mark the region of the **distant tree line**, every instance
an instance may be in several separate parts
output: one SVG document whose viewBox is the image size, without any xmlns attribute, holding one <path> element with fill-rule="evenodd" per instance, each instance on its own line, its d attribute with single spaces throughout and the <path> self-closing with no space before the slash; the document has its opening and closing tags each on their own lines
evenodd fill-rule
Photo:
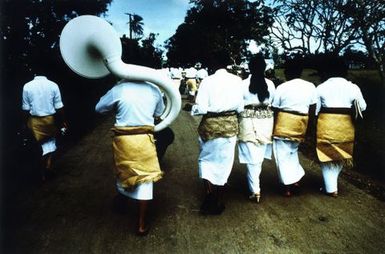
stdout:
<svg viewBox="0 0 385 254">
<path fill-rule="evenodd" d="M 247 50 L 249 42 L 253 40 L 267 48 L 264 52 L 268 58 L 282 59 L 293 53 L 305 56 L 322 54 L 345 55 L 352 60 L 358 61 L 358 55 L 366 66 L 371 66 L 377 69 L 385 87 L 384 61 L 385 49 L 385 2 L 368 0 L 279 0 L 267 1 L 259 0 L 255 1 L 243 0 L 191 0 L 192 7 L 188 10 L 184 22 L 177 28 L 176 32 L 166 43 L 168 61 L 170 65 L 179 66 L 185 66 L 200 62 L 205 66 L 210 67 L 210 60 L 217 52 L 224 52 L 228 55 L 229 63 L 238 64 L 248 58 L 250 54 Z M 366 59 L 361 59 L 365 54 Z"/>
</svg>

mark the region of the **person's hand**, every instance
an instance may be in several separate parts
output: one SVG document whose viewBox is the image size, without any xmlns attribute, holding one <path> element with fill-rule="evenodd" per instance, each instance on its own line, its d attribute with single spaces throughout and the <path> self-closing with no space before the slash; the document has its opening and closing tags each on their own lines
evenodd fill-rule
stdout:
<svg viewBox="0 0 385 254">
<path fill-rule="evenodd" d="M 61 135 L 63 135 L 63 136 L 67 134 L 68 132 L 68 124 L 65 120 L 62 124 L 62 128 L 61 126 L 60 131 Z"/>
</svg>

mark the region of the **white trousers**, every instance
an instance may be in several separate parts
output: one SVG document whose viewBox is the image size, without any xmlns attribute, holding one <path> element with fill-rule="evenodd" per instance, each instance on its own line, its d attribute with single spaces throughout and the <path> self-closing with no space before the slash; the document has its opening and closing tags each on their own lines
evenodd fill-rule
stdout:
<svg viewBox="0 0 385 254">
<path fill-rule="evenodd" d="M 262 168 L 262 163 L 258 163 L 260 164 L 247 164 L 247 177 L 248 185 L 250 192 L 255 193 L 260 193 L 260 175 Z"/>
<path fill-rule="evenodd" d="M 234 161 L 234 157 L 236 141 L 236 136 L 228 138 L 218 138 L 210 140 L 205 142 L 199 137 L 200 150 L 199 159 L 198 157 L 199 174 L 200 178 L 205 179 L 211 182 L 212 184 L 222 186 L 226 184 L 232 169 Z"/>
<path fill-rule="evenodd" d="M 321 163 L 321 167 L 324 183 L 325 189 L 327 193 L 337 192 L 338 190 L 338 177 L 341 171 L 342 171 L 343 165 L 340 163 Z"/>
<path fill-rule="evenodd" d="M 119 181 L 116 182 L 117 191 L 123 195 L 133 199 L 142 200 L 152 200 L 153 198 L 153 182 L 148 182 L 140 184 L 139 184 L 133 189 L 126 189 L 122 187 Z"/>
<path fill-rule="evenodd" d="M 255 193 L 260 193 L 260 174 L 262 169 L 262 165 L 264 158 L 271 158 L 271 156 L 267 155 L 267 150 L 272 151 L 267 147 L 271 147 L 271 145 L 260 145 L 250 142 L 239 142 L 238 147 L 238 151 L 239 163 L 246 164 L 247 170 L 247 179 L 248 185 L 250 192 Z"/>
<path fill-rule="evenodd" d="M 293 184 L 301 180 L 301 178 L 306 174 L 299 162 L 298 151 L 299 142 L 291 141 L 282 139 L 274 138 L 273 141 L 273 150 L 277 166 L 279 179 L 284 185 L 288 185 Z"/>
</svg>

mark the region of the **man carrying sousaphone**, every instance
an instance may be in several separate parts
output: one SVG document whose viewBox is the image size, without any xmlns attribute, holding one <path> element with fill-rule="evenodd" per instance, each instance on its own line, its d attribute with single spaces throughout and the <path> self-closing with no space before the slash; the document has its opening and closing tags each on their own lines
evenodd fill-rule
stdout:
<svg viewBox="0 0 385 254">
<path fill-rule="evenodd" d="M 122 80 L 106 93 L 99 101 L 95 107 L 96 111 L 103 114 L 112 111 L 116 114 L 114 127 L 112 129 L 114 134 L 113 143 L 113 147 L 116 175 L 116 186 L 119 193 L 125 196 L 138 201 L 139 214 L 138 218 L 137 235 L 146 235 L 149 231 L 149 226 L 147 219 L 148 206 L 153 198 L 153 183 L 161 179 L 163 174 L 160 168 L 155 144 L 154 133 L 154 118 L 160 117 L 163 112 L 165 107 L 160 89 L 155 85 L 141 81 L 130 82 L 126 80 Z"/>
</svg>

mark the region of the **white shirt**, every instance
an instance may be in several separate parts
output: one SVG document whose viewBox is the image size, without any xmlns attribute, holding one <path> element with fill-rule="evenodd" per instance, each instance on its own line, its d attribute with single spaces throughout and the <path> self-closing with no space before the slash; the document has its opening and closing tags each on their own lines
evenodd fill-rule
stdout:
<svg viewBox="0 0 385 254">
<path fill-rule="evenodd" d="M 57 84 L 49 80 L 44 76 L 36 76 L 33 80 L 25 84 L 23 88 L 22 97 L 22 109 L 29 112 L 32 116 L 46 116 L 55 114 L 56 110 L 62 108 L 63 105 L 59 88 Z"/>
<path fill-rule="evenodd" d="M 367 106 L 360 89 L 357 85 L 343 78 L 339 77 L 333 77 L 320 84 L 316 89 L 318 96 L 317 108 L 316 112 L 318 113 L 321 107 L 326 107 L 349 108 L 352 106 L 354 100 L 358 101 L 361 111 L 365 110 Z"/>
<path fill-rule="evenodd" d="M 100 99 L 95 108 L 96 111 L 100 113 L 106 113 L 115 109 L 116 115 L 116 119 L 115 126 L 141 126 L 145 125 L 154 126 L 154 116 L 160 116 L 163 112 L 165 107 L 164 105 L 162 96 L 159 88 L 149 83 L 143 82 L 133 82 L 125 81 L 116 85 L 111 89 Z"/>
<path fill-rule="evenodd" d="M 267 83 L 267 87 L 269 94 L 269 96 L 262 102 L 259 101 L 258 94 L 256 94 L 250 93 L 249 88 L 251 77 L 250 75 L 247 79 L 243 80 L 244 91 L 243 94 L 244 101 L 244 105 L 251 105 L 249 104 L 257 105 L 261 104 L 270 105 L 272 102 L 274 95 L 275 90 L 275 86 L 273 82 L 271 80 L 267 79 L 265 79 L 266 83 Z"/>
<path fill-rule="evenodd" d="M 193 67 L 189 67 L 191 68 L 186 69 L 186 78 L 196 79 L 194 78 L 196 78 L 197 70 Z"/>
<path fill-rule="evenodd" d="M 203 69 L 199 69 L 196 74 L 196 78 L 202 80 L 208 76 L 208 73 L 206 69 L 202 68 Z"/>
<path fill-rule="evenodd" d="M 243 87 L 241 78 L 228 72 L 224 69 L 218 69 L 214 74 L 207 77 L 201 82 L 196 99 L 196 104 L 192 106 L 191 115 L 205 114 L 208 112 L 219 112 L 230 111 L 234 110 L 238 112 L 242 112 L 244 104 L 243 103 Z"/>
<path fill-rule="evenodd" d="M 313 83 L 297 78 L 283 83 L 276 88 L 272 104 L 273 107 L 289 111 L 295 111 L 299 113 L 307 114 L 309 110 L 309 106 L 317 103 L 317 96 L 316 89 Z"/>
<path fill-rule="evenodd" d="M 172 68 L 174 67 L 170 68 L 170 77 L 173 79 L 180 79 L 182 78 L 182 74 L 180 69 L 178 68 Z"/>
</svg>

